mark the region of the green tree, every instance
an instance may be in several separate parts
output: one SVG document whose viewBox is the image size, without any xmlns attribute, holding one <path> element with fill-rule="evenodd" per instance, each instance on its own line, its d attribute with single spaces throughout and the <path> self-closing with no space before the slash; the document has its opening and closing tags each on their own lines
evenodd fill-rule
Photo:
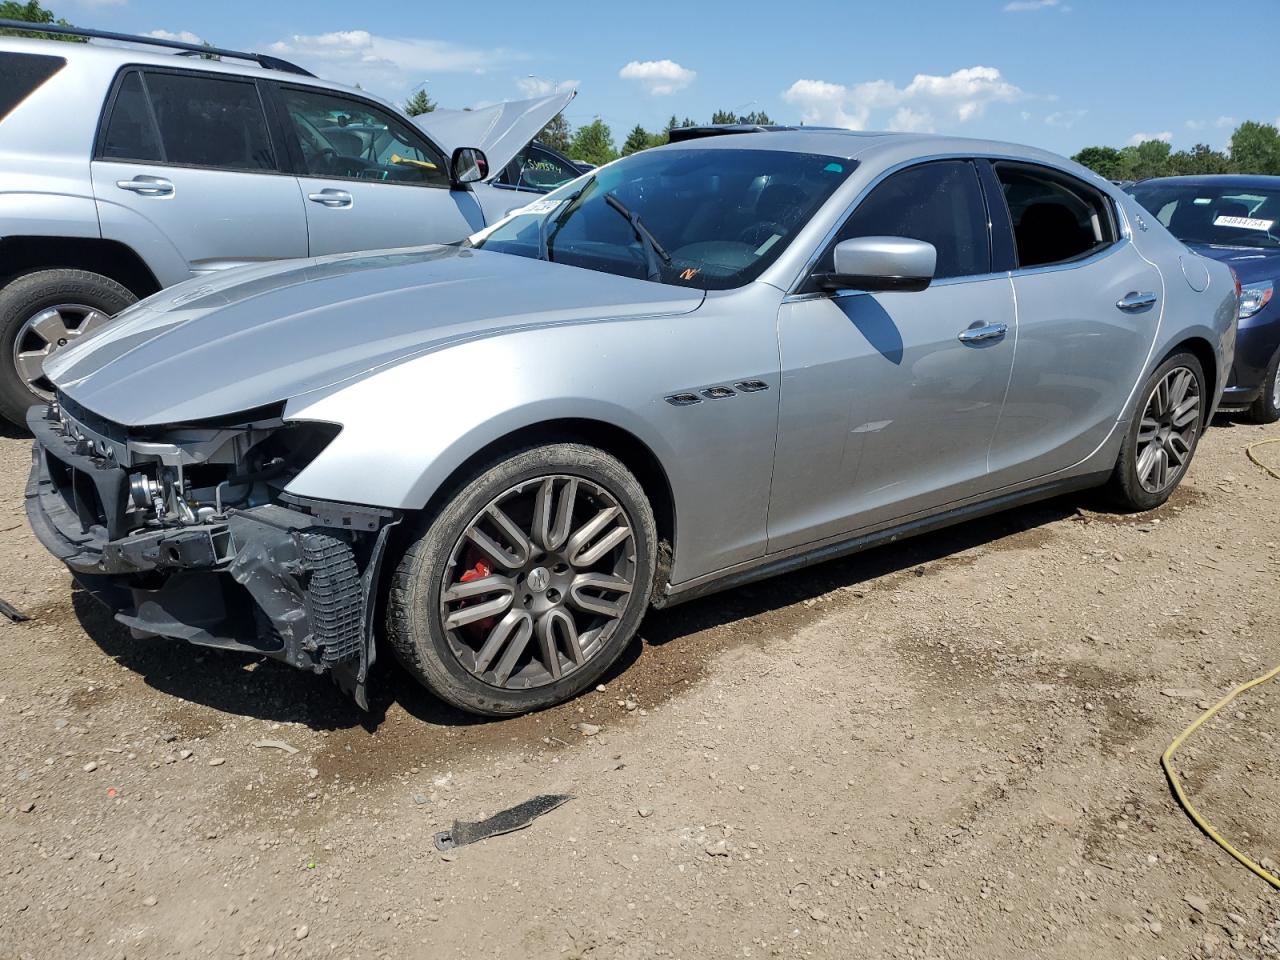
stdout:
<svg viewBox="0 0 1280 960">
<path fill-rule="evenodd" d="M 665 137 L 657 138 L 638 124 L 629 133 L 622 147 L 621 155 L 625 156 L 648 148 L 659 142 L 665 142 Z"/>
<path fill-rule="evenodd" d="M 1076 162 L 1087 167 L 1106 179 L 1114 180 L 1131 178 L 1131 166 L 1126 163 L 1121 151 L 1108 146 L 1091 146 L 1083 149 L 1071 158 Z"/>
<path fill-rule="evenodd" d="M 1128 165 L 1128 178 L 1137 180 L 1170 175 L 1172 171 L 1171 156 L 1171 147 L 1169 143 L 1161 140 L 1148 140 L 1133 146 L 1128 146 L 1120 150 L 1123 161 Z"/>
<path fill-rule="evenodd" d="M 610 162 L 618 156 L 609 126 L 600 118 L 596 117 L 589 123 L 578 128 L 572 139 L 569 153 L 574 159 L 598 165 Z"/>
<path fill-rule="evenodd" d="M 37 0 L 21 3 L 14 0 L 4 0 L 0 5 L 0 19 L 14 20 L 38 24 L 55 24 L 63 26 L 69 25 L 66 20 L 57 18 L 52 12 L 42 7 Z M 13 30 L 0 30 L 0 35 L 19 35 L 43 39 L 76 42 L 87 42 L 86 38 L 44 33 L 30 33 Z"/>
<path fill-rule="evenodd" d="M 408 116 L 415 117 L 434 111 L 438 105 L 427 93 L 425 88 L 419 88 L 405 103 L 403 109 Z"/>
<path fill-rule="evenodd" d="M 1246 120 L 1233 132 L 1230 143 L 1230 159 L 1233 172 L 1253 174 L 1280 175 L 1280 132 L 1275 125 Z"/>
<path fill-rule="evenodd" d="M 558 114 L 549 123 L 544 126 L 535 139 L 563 153 L 569 152 L 572 145 L 572 129 L 563 114 Z"/>
<path fill-rule="evenodd" d="M 740 123 L 752 124 L 764 126 L 772 125 L 774 121 L 763 111 L 754 111 L 738 118 Z"/>
<path fill-rule="evenodd" d="M 1214 150 L 1206 144 L 1195 144 L 1190 150 L 1177 151 L 1170 156 L 1171 174 L 1176 175 L 1207 175 L 1228 173 L 1230 169 L 1230 161 L 1224 152 Z"/>
<path fill-rule="evenodd" d="M 712 115 L 711 124 L 734 124 L 739 122 L 738 116 L 733 111 L 727 111 L 717 110 Z"/>
</svg>

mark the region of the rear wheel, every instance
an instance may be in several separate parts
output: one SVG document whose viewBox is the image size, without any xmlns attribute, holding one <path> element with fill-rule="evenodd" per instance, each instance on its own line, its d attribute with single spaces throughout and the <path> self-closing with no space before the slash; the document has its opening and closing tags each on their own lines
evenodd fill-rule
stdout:
<svg viewBox="0 0 1280 960">
<path fill-rule="evenodd" d="M 1204 373 L 1200 361 L 1191 352 L 1178 352 L 1165 360 L 1144 385 L 1136 416 L 1125 437 L 1109 486 L 1112 499 L 1123 509 L 1140 511 L 1153 509 L 1166 501 L 1181 480 L 1190 464 L 1203 429 L 1207 405 Z"/>
<path fill-rule="evenodd" d="M 570 698 L 594 685 L 631 641 L 647 606 L 655 575 L 656 533 L 652 510 L 638 482 L 619 461 L 592 447 L 563 443 L 526 449 L 483 468 L 419 529 L 393 574 L 387 604 L 387 637 L 404 665 L 441 698 L 465 711 L 500 717 L 543 708 Z"/>
<path fill-rule="evenodd" d="M 126 288 L 104 276 L 86 271 L 70 269 L 50 269 L 22 275 L 0 290 L 0 341 L 4 355 L 0 364 L 0 415 L 16 424 L 24 424 L 27 407 L 51 398 L 53 386 L 44 375 L 44 362 L 63 347 L 107 323 L 113 315 L 135 302 L 137 298 Z"/>
<path fill-rule="evenodd" d="M 1259 396 L 1248 409 L 1248 416 L 1254 423 L 1263 424 L 1273 423 L 1280 419 L 1280 350 L 1269 363 Z"/>
</svg>

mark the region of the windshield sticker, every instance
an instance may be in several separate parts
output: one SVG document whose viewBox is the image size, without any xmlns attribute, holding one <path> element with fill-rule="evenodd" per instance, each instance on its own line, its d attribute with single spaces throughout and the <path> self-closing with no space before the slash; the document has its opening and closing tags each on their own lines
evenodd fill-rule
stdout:
<svg viewBox="0 0 1280 960">
<path fill-rule="evenodd" d="M 1248 217 L 1220 215 L 1214 219 L 1214 225 L 1242 229 L 1269 231 L 1276 221 L 1271 219 L 1261 219 Z"/>
<path fill-rule="evenodd" d="M 523 207 L 513 212 L 520 214 L 537 215 L 549 214 L 559 208 L 562 202 L 561 200 L 540 200 Z"/>
<path fill-rule="evenodd" d="M 682 280 L 687 282 L 692 280 L 701 272 L 701 268 L 697 268 L 689 267 L 680 272 L 679 277 Z"/>
<path fill-rule="evenodd" d="M 782 235 L 774 233 L 770 236 L 761 246 L 754 251 L 754 256 L 758 257 L 762 256 L 776 243 L 780 240 Z"/>
</svg>

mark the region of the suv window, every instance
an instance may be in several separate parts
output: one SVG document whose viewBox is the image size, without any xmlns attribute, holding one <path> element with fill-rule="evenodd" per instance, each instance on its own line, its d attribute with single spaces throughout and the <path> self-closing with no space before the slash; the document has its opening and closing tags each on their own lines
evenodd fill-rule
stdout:
<svg viewBox="0 0 1280 960">
<path fill-rule="evenodd" d="M 991 272 L 990 240 L 986 207 L 975 166 L 967 159 L 931 162 L 911 167 L 889 176 L 866 196 L 842 227 L 835 241 L 867 236 L 900 236 L 932 243 L 937 251 L 936 278 L 943 278 L 985 274 Z M 829 249 L 818 271 L 832 269 L 833 252 Z"/>
<path fill-rule="evenodd" d="M 578 169 L 544 148 L 531 143 L 515 157 L 504 169 L 497 182 L 503 185 L 541 191 L 549 191 L 581 175 Z"/>
<path fill-rule="evenodd" d="M 46 55 L 0 52 L 0 76 L 5 79 L 0 85 L 0 121 L 20 103 L 62 68 L 67 63 L 64 58 Z"/>
<path fill-rule="evenodd" d="M 131 160 L 230 170 L 275 170 L 276 164 L 267 129 L 263 107 L 255 83 L 184 73 L 131 71 L 121 79 L 106 127 L 100 155 L 105 159 Z"/>
<path fill-rule="evenodd" d="M 362 102 L 321 91 L 285 87 L 280 93 L 301 155 L 302 173 L 316 177 L 368 180 L 449 187 L 447 162 L 423 137 L 416 135 L 403 123 L 389 113 Z"/>
<path fill-rule="evenodd" d="M 1010 163 L 996 163 L 994 167 L 1008 208 L 1020 267 L 1040 266 L 1067 262 L 1087 256 L 1112 244 L 1117 237 L 1109 202 L 1100 192 L 1068 175 L 1042 168 Z"/>
</svg>

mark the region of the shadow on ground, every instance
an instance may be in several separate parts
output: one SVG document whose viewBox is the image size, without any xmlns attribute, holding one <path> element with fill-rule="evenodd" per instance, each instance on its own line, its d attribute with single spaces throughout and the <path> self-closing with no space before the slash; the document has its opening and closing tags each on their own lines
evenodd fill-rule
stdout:
<svg viewBox="0 0 1280 960">
<path fill-rule="evenodd" d="M 513 721 L 488 721 L 457 711 L 434 698 L 383 651 L 370 680 L 370 712 L 362 711 L 327 680 L 254 655 L 197 648 L 178 641 L 133 638 L 98 601 L 80 589 L 73 596 L 74 613 L 86 633 L 109 655 L 144 679 L 149 686 L 170 696 L 228 713 L 278 722 L 298 722 L 314 730 L 345 730 L 359 728 L 372 735 L 383 725 L 394 703 L 418 720 L 436 727 L 472 727 Z M 822 564 L 648 614 L 639 634 L 603 680 L 607 684 L 620 677 L 628 686 L 646 686 L 653 692 L 649 704 L 666 697 L 642 676 L 653 656 L 642 658 L 644 644 L 662 648 L 694 633 L 701 634 L 746 618 L 781 617 L 786 609 L 839 587 L 866 584 L 912 568 L 927 576 L 931 565 L 977 546 L 995 545 L 1009 537 L 1071 516 L 1083 502 L 1078 495 L 1021 508 Z M 712 635 L 679 661 L 690 676 L 697 676 L 714 656 L 733 645 L 732 635 Z"/>
</svg>

